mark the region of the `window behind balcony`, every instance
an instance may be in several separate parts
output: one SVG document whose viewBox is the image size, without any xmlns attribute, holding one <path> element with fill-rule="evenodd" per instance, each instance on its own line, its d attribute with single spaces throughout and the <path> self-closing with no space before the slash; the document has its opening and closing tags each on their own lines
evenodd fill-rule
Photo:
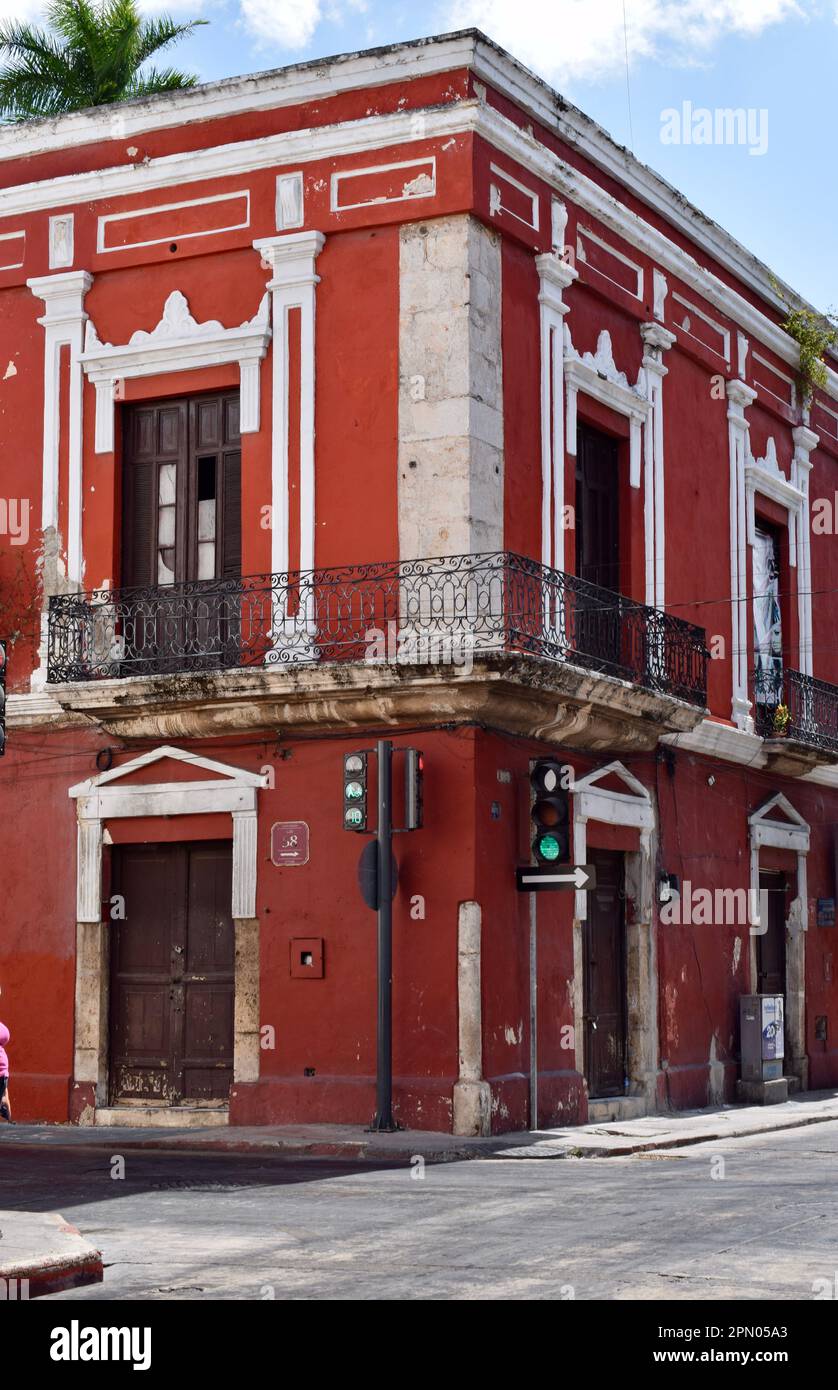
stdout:
<svg viewBox="0 0 838 1390">
<path fill-rule="evenodd" d="M 241 574 L 241 453 L 238 392 L 144 403 L 125 407 L 123 415 L 123 489 L 122 572 L 124 586 L 151 586 L 234 578 Z"/>
<path fill-rule="evenodd" d="M 775 706 L 782 700 L 783 670 L 783 644 L 780 590 L 780 545 L 778 533 L 765 526 L 758 526 L 755 531 L 752 555 L 753 573 L 753 618 L 755 669 L 755 695 L 758 705 Z"/>
</svg>

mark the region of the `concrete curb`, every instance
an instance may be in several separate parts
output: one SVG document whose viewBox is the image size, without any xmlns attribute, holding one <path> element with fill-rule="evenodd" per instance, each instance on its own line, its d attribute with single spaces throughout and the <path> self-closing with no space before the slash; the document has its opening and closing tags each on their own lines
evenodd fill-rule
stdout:
<svg viewBox="0 0 838 1390">
<path fill-rule="evenodd" d="M 101 1253 L 58 1213 L 0 1211 L 0 1285 L 6 1301 L 24 1301 L 104 1280 Z"/>
<path fill-rule="evenodd" d="M 432 1164 L 494 1158 L 525 1159 L 605 1158 L 681 1149 L 702 1144 L 770 1134 L 838 1120 L 838 1095 L 831 1093 L 809 1093 L 812 1099 L 791 1101 L 780 1107 L 725 1107 L 709 1112 L 685 1112 L 623 1122 L 602 1122 L 570 1129 L 467 1138 L 421 1131 L 399 1131 L 390 1135 L 373 1135 L 358 1127 L 338 1125 L 228 1128 L 216 1126 L 183 1130 L 122 1127 L 18 1126 L 14 1134 L 0 1130 L 0 1146 L 42 1151 L 46 1148 L 113 1154 L 130 1152 L 202 1155 L 325 1159 L 408 1166 L 417 1156 Z"/>
</svg>

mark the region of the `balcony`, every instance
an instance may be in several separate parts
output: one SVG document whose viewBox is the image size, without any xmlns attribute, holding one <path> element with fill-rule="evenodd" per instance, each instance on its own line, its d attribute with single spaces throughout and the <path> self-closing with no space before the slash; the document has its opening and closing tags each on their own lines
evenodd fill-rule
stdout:
<svg viewBox="0 0 838 1390">
<path fill-rule="evenodd" d="M 838 687 L 791 669 L 773 668 L 754 672 L 754 719 L 756 732 L 767 740 L 766 750 L 770 765 L 776 770 L 799 774 L 819 763 L 838 762 Z"/>
<path fill-rule="evenodd" d="M 335 690 L 421 682 L 440 688 L 475 686 L 477 676 L 526 685 L 558 719 L 549 692 L 593 704 L 623 724 L 639 716 L 672 730 L 695 726 L 706 704 L 707 652 L 702 628 L 510 552 L 375 564 L 149 588 L 66 594 L 49 599 L 48 680 L 64 707 L 97 714 L 103 704 L 94 687 L 111 687 L 106 703 L 124 709 L 135 685 L 164 702 L 178 689 L 195 701 L 222 691 L 254 691 L 266 701 L 270 691 L 312 692 L 331 682 Z M 658 732 L 645 731 L 645 746 L 652 746 Z"/>
</svg>

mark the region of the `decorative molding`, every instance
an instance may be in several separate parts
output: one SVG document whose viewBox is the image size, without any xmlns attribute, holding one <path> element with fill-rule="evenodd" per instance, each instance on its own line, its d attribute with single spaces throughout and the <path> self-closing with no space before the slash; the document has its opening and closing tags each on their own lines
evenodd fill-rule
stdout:
<svg viewBox="0 0 838 1390">
<path fill-rule="evenodd" d="M 288 164 L 332 158 L 416 140 L 416 112 L 406 112 L 302 130 L 152 159 L 146 164 L 124 165 L 20 185 L 4 190 L 4 215 L 10 216 L 156 188 L 171 187 Z M 424 138 L 431 139 L 475 132 L 516 160 L 683 281 L 794 367 L 800 358 L 797 345 L 771 318 L 696 261 L 689 253 L 602 188 L 540 144 L 533 135 L 478 99 L 422 112 Z M 682 233 L 781 313 L 783 307 L 768 269 L 718 226 L 698 216 L 670 186 L 629 157 L 595 123 L 581 113 L 565 107 L 558 128 L 572 130 L 571 142 L 668 220 Z M 544 108 L 547 126 L 556 122 L 555 95 L 528 73 L 522 87 L 520 66 L 482 42 L 461 44 L 462 57 L 518 98 Z M 120 131 L 176 125 L 183 120 L 182 107 L 156 97 L 153 112 L 143 109 L 134 126 L 127 113 L 119 117 Z M 92 140 L 106 138 L 96 121 L 69 116 L 58 123 L 61 137 L 70 145 L 80 143 L 74 131 Z M 420 59 L 424 70 L 444 70 L 443 50 L 428 44 Z M 268 107 L 303 99 L 291 95 L 295 72 L 286 74 L 287 99 L 275 94 Z M 367 73 L 376 73 L 378 80 L 391 57 L 364 59 Z M 829 367 L 828 393 L 838 399 L 838 372 Z M 52 122 L 46 148 L 53 149 L 57 125 Z M 16 131 L 6 138 L 6 155 L 11 158 L 10 140 L 21 143 Z M 33 149 L 44 132 L 31 131 Z M 328 80 L 322 90 L 335 93 Z M 221 108 L 230 103 L 220 96 Z M 344 72 L 357 60 L 348 60 Z"/>
<path fill-rule="evenodd" d="M 8 271 L 22 268 L 25 261 L 26 245 L 26 233 L 23 229 L 15 232 L 0 234 L 0 271 Z M 9 256 L 15 256 L 16 249 L 14 245 L 15 242 L 20 243 L 19 252 L 19 259 L 7 260 Z"/>
<path fill-rule="evenodd" d="M 553 253 L 537 256 L 535 261 L 539 276 L 540 334 L 540 397 L 542 480 L 541 538 L 542 563 L 563 571 L 565 565 L 564 540 L 565 471 L 563 366 L 564 360 L 563 316 L 569 310 L 562 293 L 577 279 L 577 271 Z M 553 227 L 563 239 L 564 228 L 559 218 Z"/>
<path fill-rule="evenodd" d="M 107 254 L 156 245 L 175 240 L 181 241 L 243 229 L 250 226 L 250 190 L 245 189 L 232 192 L 161 205 L 153 205 L 98 217 L 97 226 L 97 253 Z M 176 212 L 182 209 L 227 202 L 243 202 L 247 211 L 244 221 L 234 222 L 224 226 L 181 232 L 172 229 L 165 235 L 138 242 L 129 242 L 115 246 L 106 244 L 107 228 L 110 224 L 139 219 L 145 216 L 151 217 L 168 212 Z"/>
<path fill-rule="evenodd" d="M 70 213 L 49 218 L 49 267 L 52 270 L 72 267 L 74 256 L 74 215 Z"/>
<path fill-rule="evenodd" d="M 536 232 L 539 230 L 539 194 L 507 172 L 498 167 L 495 163 L 490 163 L 490 174 L 502 183 L 514 189 L 526 199 L 529 205 L 529 218 L 522 215 L 503 203 L 504 189 L 497 183 L 490 183 L 490 194 L 489 213 L 492 217 L 502 214 L 509 216 Z"/>
<path fill-rule="evenodd" d="M 267 286 L 272 298 L 273 349 L 272 476 L 272 572 L 283 574 L 290 569 L 290 510 L 289 477 L 290 419 L 289 379 L 290 371 L 288 318 L 292 308 L 300 310 L 300 400 L 299 433 L 300 469 L 299 504 L 300 570 L 314 569 L 315 513 L 315 463 L 314 440 L 315 406 L 315 291 L 319 280 L 314 266 L 326 240 L 323 232 L 307 231 L 256 240 L 253 245 L 272 274 Z"/>
<path fill-rule="evenodd" d="M 763 458 L 748 457 L 745 464 L 745 476 L 747 515 L 747 538 L 750 545 L 755 543 L 755 494 L 759 493 L 776 502 L 788 512 L 789 546 L 789 562 L 792 567 L 797 566 L 796 521 L 798 512 L 803 506 L 804 498 L 800 489 L 787 479 L 780 468 L 776 452 L 776 445 L 773 437 L 768 437 L 766 447 L 766 454 Z"/>
<path fill-rule="evenodd" d="M 101 855 L 104 820 L 125 817 L 233 813 L 233 868 L 232 917 L 254 919 L 257 869 L 256 836 L 256 792 L 267 785 L 267 777 L 166 745 L 153 750 L 69 789 L 68 796 L 77 801 L 78 841 L 77 922 L 99 922 L 101 914 Z M 132 774 L 166 758 L 217 774 L 216 780 L 116 785 Z"/>
<path fill-rule="evenodd" d="M 276 176 L 275 224 L 278 231 L 287 231 L 302 227 L 304 222 L 304 187 L 302 170 Z"/>
<path fill-rule="evenodd" d="M 336 172 L 330 176 L 330 211 L 337 213 L 366 207 L 410 201 L 435 196 L 437 189 L 437 161 L 433 155 L 423 158 Z M 403 171 L 405 175 L 399 192 L 390 194 L 381 193 L 353 202 L 341 202 L 341 185 L 351 184 L 353 180 L 371 179 L 376 176 Z M 412 178 L 407 177 L 407 171 L 414 171 Z"/>
<path fill-rule="evenodd" d="M 661 271 L 656 268 L 653 271 L 653 313 L 656 320 L 663 323 L 665 318 L 665 304 L 668 291 L 668 282 Z"/>
<path fill-rule="evenodd" d="M 618 249 L 608 243 L 588 228 L 578 225 L 576 249 L 577 259 L 622 291 L 642 300 L 643 296 L 644 276 L 643 268 Z M 594 266 L 588 262 L 584 244 L 586 240 L 597 246 L 625 266 L 634 273 L 635 285 L 632 290 L 622 285 L 600 267 Z"/>
<path fill-rule="evenodd" d="M 614 410 L 628 417 L 630 422 L 630 485 L 639 489 L 641 478 L 641 428 L 650 416 L 652 405 L 644 389 L 643 367 L 636 386 L 630 386 L 626 375 L 617 368 L 614 359 L 610 333 L 604 329 L 598 335 L 596 352 L 580 355 L 573 346 L 569 328 L 565 323 L 564 334 L 564 373 L 567 384 L 567 450 L 572 455 L 576 455 L 577 415 L 577 395 L 580 390 Z"/>
<path fill-rule="evenodd" d="M 731 361 L 731 335 L 730 330 L 710 317 L 705 311 L 684 298 L 678 292 L 673 292 L 672 297 L 673 301 L 677 302 L 686 313 L 682 321 L 677 325 L 685 333 L 708 350 L 714 352 L 727 363 Z M 695 316 L 708 326 L 719 338 L 721 342 L 721 347 L 714 347 L 696 334 L 692 332 L 691 316 Z M 673 319 L 676 312 L 673 308 Z"/>
<path fill-rule="evenodd" d="M 81 584 L 83 577 L 82 531 L 83 465 L 83 379 L 81 365 L 82 334 L 87 315 L 84 310 L 84 299 L 94 279 L 87 271 L 70 271 L 49 276 L 29 279 L 27 284 L 32 293 L 45 303 L 45 314 L 37 320 L 45 329 L 44 360 L 42 530 L 58 529 L 59 511 L 59 456 L 61 425 L 60 357 L 62 347 L 69 346 L 70 368 L 68 414 L 68 499 L 66 550 L 66 574 L 72 584 Z"/>
<path fill-rule="evenodd" d="M 620 761 L 614 761 L 573 782 L 570 788 L 573 798 L 573 826 L 575 863 L 585 864 L 587 854 L 587 821 L 594 820 L 606 824 L 637 828 L 641 833 L 641 847 L 646 881 L 644 899 L 650 901 L 650 881 L 653 867 L 651 859 L 651 835 L 654 828 L 654 812 L 649 791 Z M 575 918 L 583 922 L 587 916 L 587 892 L 578 889 L 575 894 Z M 609 777 L 617 777 L 624 785 L 627 791 L 619 792 L 606 789 L 598 784 Z"/>
<path fill-rule="evenodd" d="M 167 298 L 160 321 L 151 331 L 137 330 L 126 345 L 117 346 L 101 342 L 92 321 L 87 322 L 84 350 L 80 359 L 83 370 L 96 387 L 96 416 L 95 447 L 96 453 L 110 453 L 114 447 L 114 402 L 116 381 L 237 362 L 240 369 L 241 391 L 240 426 L 242 434 L 257 432 L 260 427 L 259 365 L 266 353 L 271 335 L 268 294 L 264 295 L 256 315 L 237 328 L 225 328 L 217 321 L 197 322 L 190 312 L 187 299 L 176 289 Z"/>
</svg>

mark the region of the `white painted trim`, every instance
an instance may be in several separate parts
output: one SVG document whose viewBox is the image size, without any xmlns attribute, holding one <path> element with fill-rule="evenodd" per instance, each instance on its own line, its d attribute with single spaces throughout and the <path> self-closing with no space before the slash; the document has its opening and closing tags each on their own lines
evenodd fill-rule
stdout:
<svg viewBox="0 0 838 1390">
<path fill-rule="evenodd" d="M 538 193 L 492 162 L 490 166 L 490 173 L 517 190 L 530 200 L 530 219 L 524 218 L 504 205 L 502 189 L 490 184 L 490 215 L 494 216 L 500 213 L 506 214 L 536 232 L 539 230 L 539 197 Z"/>
<path fill-rule="evenodd" d="M 745 733 L 752 734 L 754 728 L 748 689 L 748 657 L 751 645 L 747 605 L 746 562 L 746 519 L 745 468 L 749 453 L 748 439 L 749 423 L 745 412 L 756 397 L 756 392 L 742 381 L 734 380 L 726 383 L 729 456 L 729 538 L 731 590 L 731 628 L 732 720 Z"/>
<path fill-rule="evenodd" d="M 197 322 L 190 313 L 187 300 L 180 291 L 173 291 L 166 300 L 161 319 L 151 332 L 137 330 L 127 344 L 117 346 L 100 342 L 92 321 L 88 320 L 85 339 L 85 349 L 79 360 L 84 371 L 96 387 L 95 452 L 110 453 L 114 448 L 114 401 L 116 381 L 232 363 L 239 365 L 241 386 L 240 429 L 242 434 L 258 432 L 260 423 L 259 364 L 265 355 L 271 335 L 268 294 L 264 295 L 256 315 L 237 328 L 225 328 L 217 321 Z"/>
<path fill-rule="evenodd" d="M 127 140 L 143 131 L 168 129 L 183 123 L 318 101 L 340 92 L 404 80 L 406 61 L 412 76 L 417 77 L 471 67 L 476 77 L 494 86 L 575 147 L 605 173 L 619 182 L 781 313 L 784 304 L 775 278 L 767 267 L 723 229 L 690 205 L 676 189 L 615 142 L 602 128 L 483 35 L 470 31 L 303 64 L 248 77 L 226 79 L 191 90 L 72 114 L 55 120 L 30 123 L 4 132 L 4 158 L 11 160 L 110 139 Z M 127 167 L 128 178 L 140 176 L 145 166 L 138 163 Z M 319 131 L 305 132 L 311 144 L 319 141 Z M 407 112 L 405 118 L 415 122 L 417 113 Z"/>
<path fill-rule="evenodd" d="M 272 274 L 266 288 L 271 292 L 274 342 L 273 353 L 272 487 L 272 573 L 288 574 L 290 549 L 289 441 L 290 428 L 288 315 L 291 309 L 300 309 L 300 477 L 299 500 L 300 570 L 311 570 L 314 566 L 315 540 L 315 290 L 319 280 L 314 267 L 326 238 L 319 231 L 306 231 L 257 240 L 253 244 Z"/>
<path fill-rule="evenodd" d="M 665 607 L 665 495 L 663 405 L 663 381 L 668 371 L 663 362 L 663 355 L 676 341 L 675 335 L 655 321 L 639 325 L 644 347 L 642 364 L 645 374 L 647 396 L 651 405 L 651 427 L 645 430 L 644 471 L 644 508 L 646 604 L 663 611 Z"/>
<path fill-rule="evenodd" d="M 577 228 L 577 259 L 587 266 L 596 273 L 601 275 L 619 289 L 639 299 L 643 298 L 644 273 L 643 267 L 634 262 L 622 252 L 608 243 L 591 230 L 579 224 Z M 635 272 L 636 281 L 635 290 L 627 290 L 604 271 L 600 268 L 592 265 L 588 262 L 584 249 L 584 242 L 585 238 L 594 243 Z"/>
<path fill-rule="evenodd" d="M 435 156 L 416 159 L 381 165 L 374 165 L 363 168 L 345 170 L 333 173 L 330 180 L 330 210 L 335 213 L 366 207 L 410 201 L 435 195 L 437 190 L 437 162 Z M 340 202 L 340 185 L 355 179 L 375 174 L 412 169 L 426 169 L 430 166 L 431 173 L 428 175 L 430 186 L 409 193 L 405 191 L 411 181 L 407 180 L 400 195 L 389 197 L 383 196 L 351 203 Z"/>
<path fill-rule="evenodd" d="M 751 354 L 754 361 L 758 362 L 772 375 L 785 382 L 789 389 L 787 399 L 777 395 L 763 382 L 754 380 L 757 389 L 766 392 L 788 408 L 794 410 L 797 404 L 797 390 L 794 378 L 780 371 L 762 355 L 755 351 Z"/>
<path fill-rule="evenodd" d="M 37 320 L 45 328 L 44 365 L 42 499 L 41 529 L 58 528 L 59 502 L 60 392 L 60 356 L 62 346 L 69 346 L 70 364 L 68 415 L 68 533 L 66 539 L 66 576 L 72 584 L 81 584 L 83 577 L 82 521 L 83 457 L 83 380 L 81 366 L 82 333 L 87 317 L 83 301 L 94 279 L 87 271 L 70 271 L 28 280 L 27 285 L 33 294 L 45 302 L 45 314 Z"/>
<path fill-rule="evenodd" d="M 10 217 L 48 208 L 229 176 L 241 176 L 260 168 L 332 158 L 416 140 L 416 112 L 406 111 L 393 115 L 295 131 L 152 159 L 145 164 L 111 166 L 107 169 L 18 185 L 4 190 L 4 215 Z M 533 135 L 478 99 L 422 112 L 422 139 L 436 139 L 474 131 L 524 166 L 674 274 L 783 359 L 795 367 L 800 359 L 797 345 L 773 320 L 701 265 L 689 253 L 586 176 L 542 146 Z M 664 215 L 683 234 L 714 257 L 780 313 L 785 309 L 769 270 L 710 220 L 685 212 L 682 196 L 616 146 L 590 119 L 568 108 L 559 122 L 560 130 L 571 122 L 573 143 L 590 148 L 595 162 Z M 517 83 L 503 83 L 503 71 L 525 73 L 527 90 L 544 86 L 507 57 L 497 79 L 513 93 Z M 182 112 L 167 122 L 161 105 L 149 123 L 157 128 L 183 120 Z M 829 367 L 828 393 L 838 399 L 838 372 Z M 463 62 L 468 62 L 473 49 L 461 49 Z M 481 39 L 480 59 L 490 52 Z M 547 125 L 556 123 L 554 105 Z"/>
<path fill-rule="evenodd" d="M 745 465 L 745 478 L 747 513 L 747 538 L 750 545 L 754 545 L 756 528 L 755 513 L 755 497 L 757 493 L 768 497 L 787 511 L 789 536 L 789 562 L 792 567 L 797 566 L 796 530 L 796 520 L 798 512 L 803 506 L 803 496 L 799 489 L 784 476 L 779 466 L 774 438 L 770 436 L 767 441 L 766 455 L 759 459 L 749 456 Z"/>
<path fill-rule="evenodd" d="M 287 231 L 303 227 L 304 220 L 304 183 L 302 170 L 276 176 L 275 223 L 278 231 Z"/>
<path fill-rule="evenodd" d="M 671 299 L 682 306 L 688 312 L 685 316 L 688 321 L 691 314 L 699 318 L 718 334 L 723 344 L 723 351 L 706 343 L 682 323 L 678 323 L 673 309 L 673 320 L 680 329 L 703 347 L 721 357 L 729 365 L 731 358 L 731 337 L 730 330 L 710 317 L 704 310 L 687 300 L 677 292 L 673 290 Z"/>
<path fill-rule="evenodd" d="M 97 223 L 97 252 L 101 254 L 112 254 L 139 248 L 157 245 L 174 240 L 180 241 L 247 228 L 250 224 L 250 189 L 242 189 L 238 191 L 173 203 L 154 205 L 99 217 Z M 109 224 L 187 208 L 243 199 L 246 203 L 247 213 L 245 221 L 206 230 L 180 233 L 172 233 L 146 241 L 129 243 L 117 246 L 106 246 L 105 241 L 106 228 Z"/>
<path fill-rule="evenodd" d="M 587 822 L 592 819 L 602 823 L 639 829 L 646 836 L 645 875 L 647 879 L 653 870 L 649 850 L 654 822 L 654 814 L 649 790 L 620 761 L 614 761 L 577 780 L 569 787 L 573 797 L 573 838 L 575 862 L 584 865 L 587 854 Z M 587 918 L 587 893 L 583 890 L 575 892 L 575 917 L 579 922 Z M 627 792 L 615 792 L 600 787 L 597 783 L 611 776 L 617 776 L 626 786 Z"/>
<path fill-rule="evenodd" d="M 26 233 L 24 229 L 15 232 L 0 234 L 0 248 L 3 242 L 22 241 L 21 257 L 20 261 L 8 262 L 5 264 L 0 264 L 0 271 L 4 271 L 20 269 L 25 264 L 26 246 Z"/>
<path fill-rule="evenodd" d="M 233 813 L 233 869 L 232 914 L 233 918 L 254 918 L 257 869 L 256 839 L 257 789 L 266 787 L 268 778 L 170 746 L 162 746 L 68 789 L 68 795 L 77 802 L 78 834 L 77 874 L 77 922 L 99 922 L 101 914 L 101 856 L 104 821 L 115 818 L 198 814 Z M 218 780 L 115 785 L 131 774 L 164 759 L 171 759 L 220 774 Z"/>
<path fill-rule="evenodd" d="M 563 317 L 569 309 L 561 294 L 577 277 L 577 271 L 554 253 L 536 256 L 536 266 L 539 274 L 540 336 L 540 398 L 542 485 L 541 531 L 542 564 L 562 571 L 565 567 L 565 538 L 564 517 L 565 495 L 564 398 L 563 372 L 564 356 Z"/>
<path fill-rule="evenodd" d="M 629 386 L 627 376 L 616 367 L 609 331 L 603 329 L 598 336 L 596 352 L 580 355 L 573 346 L 569 326 L 564 324 L 564 374 L 567 385 L 567 417 L 566 436 L 568 453 L 575 456 L 577 448 L 577 395 L 580 390 L 629 419 L 630 423 L 630 486 L 639 489 L 641 478 L 641 427 L 650 417 L 652 405 L 644 390 L 642 371 L 636 386 Z"/>
<path fill-rule="evenodd" d="M 50 270 L 66 269 L 72 266 L 74 257 L 74 215 L 70 213 L 49 217 L 49 248 L 48 257 Z"/>
</svg>

